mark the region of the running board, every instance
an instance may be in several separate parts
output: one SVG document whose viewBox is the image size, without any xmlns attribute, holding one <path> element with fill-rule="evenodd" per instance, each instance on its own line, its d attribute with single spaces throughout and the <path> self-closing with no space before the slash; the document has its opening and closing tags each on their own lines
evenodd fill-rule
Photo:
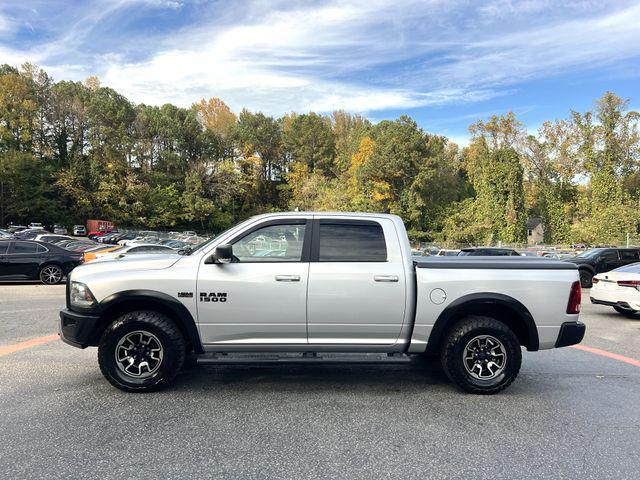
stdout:
<svg viewBox="0 0 640 480">
<path fill-rule="evenodd" d="M 368 364 L 403 364 L 411 362 L 411 357 L 407 355 L 399 353 L 389 354 L 381 354 L 377 353 L 373 354 L 347 354 L 306 352 L 304 353 L 279 353 L 275 354 L 269 353 L 250 353 L 245 354 L 241 353 L 228 353 L 206 354 L 197 357 L 197 365 L 216 365 L 255 364 Z"/>
</svg>

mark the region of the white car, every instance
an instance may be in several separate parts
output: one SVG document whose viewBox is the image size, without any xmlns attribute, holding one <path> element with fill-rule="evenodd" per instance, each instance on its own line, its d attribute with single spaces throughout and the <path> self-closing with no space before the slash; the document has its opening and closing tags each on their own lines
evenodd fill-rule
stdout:
<svg viewBox="0 0 640 480">
<path fill-rule="evenodd" d="M 48 233 L 38 234 L 34 239 L 36 241 L 46 242 L 48 243 L 60 240 L 66 240 L 64 239 L 72 240 L 73 238 L 69 236 L 65 235 L 52 234 Z"/>
<path fill-rule="evenodd" d="M 42 230 L 44 229 L 43 224 L 39 222 L 31 222 L 28 227 L 35 230 L 35 229 Z"/>
<path fill-rule="evenodd" d="M 156 254 L 161 253 L 170 254 L 176 254 L 175 250 L 167 246 L 155 244 L 134 244 L 136 245 L 125 246 L 121 248 L 103 253 L 95 253 L 96 258 L 95 261 L 102 260 L 111 260 L 134 254 L 147 254 L 151 253 Z"/>
<path fill-rule="evenodd" d="M 640 312 L 640 262 L 621 267 L 605 273 L 601 273 L 593 277 L 593 286 L 590 293 L 590 299 L 593 304 L 607 305 L 612 307 L 619 313 L 626 316 L 634 316 Z"/>
</svg>

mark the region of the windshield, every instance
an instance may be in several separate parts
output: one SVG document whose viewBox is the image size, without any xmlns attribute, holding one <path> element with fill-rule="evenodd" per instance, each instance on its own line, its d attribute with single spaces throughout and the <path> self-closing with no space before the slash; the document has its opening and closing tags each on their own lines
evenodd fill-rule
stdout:
<svg viewBox="0 0 640 480">
<path fill-rule="evenodd" d="M 603 251 L 605 250 L 602 248 L 596 248 L 598 249 L 593 249 L 582 252 L 580 254 L 576 255 L 576 258 L 591 258 L 597 255 Z"/>
</svg>

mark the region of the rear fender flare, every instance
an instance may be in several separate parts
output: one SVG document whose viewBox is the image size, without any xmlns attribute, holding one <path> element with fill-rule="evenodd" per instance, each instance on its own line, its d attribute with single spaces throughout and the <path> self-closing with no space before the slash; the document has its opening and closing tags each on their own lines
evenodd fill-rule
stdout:
<svg viewBox="0 0 640 480">
<path fill-rule="evenodd" d="M 458 298 L 445 308 L 436 321 L 431 331 L 427 344 L 426 353 L 438 353 L 447 333 L 459 319 L 469 314 L 492 316 L 492 311 L 501 312 L 497 317 L 504 316 L 504 313 L 508 313 L 510 322 L 514 322 L 514 326 L 519 327 L 517 334 L 522 344 L 530 351 L 539 350 L 539 340 L 537 328 L 533 317 L 527 308 L 519 301 L 507 295 L 490 292 L 485 293 L 474 293 Z M 504 317 L 495 319 L 504 321 Z"/>
</svg>

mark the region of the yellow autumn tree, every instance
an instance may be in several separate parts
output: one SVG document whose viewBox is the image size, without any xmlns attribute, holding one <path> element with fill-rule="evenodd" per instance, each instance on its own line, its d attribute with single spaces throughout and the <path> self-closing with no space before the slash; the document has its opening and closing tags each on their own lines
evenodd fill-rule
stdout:
<svg viewBox="0 0 640 480">
<path fill-rule="evenodd" d="M 204 128 L 218 135 L 221 139 L 226 140 L 230 135 L 237 121 L 237 117 L 221 99 L 217 98 L 211 98 L 208 100 L 202 99 L 192 107 L 196 112 L 200 121 Z"/>
</svg>

